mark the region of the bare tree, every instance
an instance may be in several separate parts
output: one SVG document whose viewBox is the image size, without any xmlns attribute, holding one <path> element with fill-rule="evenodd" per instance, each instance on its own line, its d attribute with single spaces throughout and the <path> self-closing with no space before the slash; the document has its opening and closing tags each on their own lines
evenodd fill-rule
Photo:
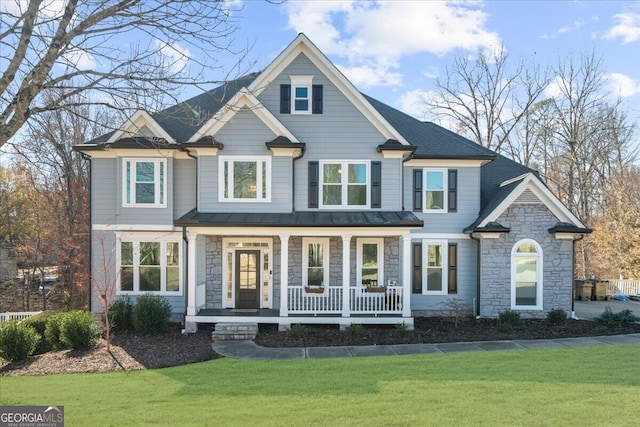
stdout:
<svg viewBox="0 0 640 427">
<path fill-rule="evenodd" d="M 0 134 L 0 147 L 16 134 L 29 119 L 48 111 L 73 108 L 81 104 L 98 104 L 117 109 L 143 108 L 153 112 L 166 103 L 162 100 L 179 86 L 219 83 L 225 78 L 215 78 L 219 55 L 227 53 L 243 55 L 247 49 L 234 52 L 231 37 L 236 29 L 232 11 L 234 2 L 199 0 L 91 0 L 87 1 L 69 0 L 54 2 L 39 0 L 5 0 L 0 3 Z M 54 97 L 41 97 L 42 92 L 53 93 Z"/>
<path fill-rule="evenodd" d="M 510 68 L 509 57 L 505 47 L 501 46 L 492 52 L 479 51 L 477 59 L 473 60 L 461 53 L 456 56 L 452 64 L 446 67 L 444 80 L 436 79 L 436 93 L 427 100 L 427 110 L 437 117 L 453 121 L 459 133 L 467 135 L 477 143 L 495 151 L 502 151 L 510 142 L 512 133 L 521 121 L 527 117 L 527 113 L 540 98 L 549 81 L 548 72 L 535 65 L 519 62 L 514 68 Z"/>
<path fill-rule="evenodd" d="M 98 299 L 102 312 L 98 319 L 102 327 L 105 336 L 107 351 L 110 352 L 111 336 L 111 331 L 113 327 L 113 317 L 109 311 L 116 295 L 118 280 L 119 282 L 120 272 L 116 267 L 116 248 L 115 243 L 111 248 L 107 248 L 105 235 L 97 238 L 99 247 L 101 251 L 98 255 L 100 261 L 92 273 L 91 280 L 94 288 L 97 293 Z"/>
</svg>

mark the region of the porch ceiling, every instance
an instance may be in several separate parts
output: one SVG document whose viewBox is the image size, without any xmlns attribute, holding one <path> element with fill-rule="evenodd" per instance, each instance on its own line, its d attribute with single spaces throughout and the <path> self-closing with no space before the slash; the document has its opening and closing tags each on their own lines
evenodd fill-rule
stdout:
<svg viewBox="0 0 640 427">
<path fill-rule="evenodd" d="M 286 213 L 262 213 L 258 212 L 252 213 L 243 212 L 225 213 L 206 213 L 193 210 L 173 222 L 175 226 L 204 227 L 398 227 L 411 228 L 423 226 L 423 221 L 411 212 L 405 211 L 309 211 Z"/>
</svg>

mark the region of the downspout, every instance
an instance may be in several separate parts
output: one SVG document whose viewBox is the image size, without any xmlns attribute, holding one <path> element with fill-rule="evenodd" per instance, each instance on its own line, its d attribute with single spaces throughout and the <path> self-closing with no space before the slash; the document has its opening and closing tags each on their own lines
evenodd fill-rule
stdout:
<svg viewBox="0 0 640 427">
<path fill-rule="evenodd" d="M 476 300 L 476 304 L 475 311 L 476 319 L 480 318 L 480 299 L 481 293 L 480 289 L 481 285 L 481 239 L 475 237 L 472 231 L 469 237 L 477 242 L 477 266 L 476 271 L 477 279 Z"/>
<path fill-rule="evenodd" d="M 572 257 L 571 280 L 571 319 L 579 320 L 575 314 L 575 301 L 574 297 L 575 293 L 575 249 L 576 243 L 584 238 L 584 235 L 580 235 L 580 237 L 576 239 L 573 239 L 572 244 Z"/>
<path fill-rule="evenodd" d="M 179 144 L 180 151 L 184 152 L 191 158 L 195 160 L 195 172 L 196 176 L 195 183 L 195 211 L 198 212 L 198 190 L 199 186 L 198 165 L 198 158 L 191 153 L 188 148 L 183 145 L 185 144 Z M 186 319 L 188 306 L 189 294 L 188 284 L 189 276 L 188 267 L 184 269 L 184 301 L 183 324 L 186 328 Z M 189 256 L 189 239 L 188 241 L 186 226 L 182 227 L 183 240 L 185 244 L 183 263 L 185 263 Z"/>
<path fill-rule="evenodd" d="M 88 215 L 89 217 L 89 242 L 88 249 L 89 271 L 90 277 L 93 277 L 92 247 L 93 239 L 92 226 L 93 223 L 92 212 L 92 158 L 84 153 L 80 153 L 83 160 L 88 160 L 89 191 Z M 92 310 L 92 285 L 91 280 L 88 287 L 88 304 L 89 312 L 93 311 Z"/>
<path fill-rule="evenodd" d="M 304 146 L 301 150 L 300 155 L 292 157 L 292 208 L 292 212 L 295 212 L 295 181 L 296 183 L 295 176 L 295 161 L 303 157 L 305 152 Z"/>
</svg>

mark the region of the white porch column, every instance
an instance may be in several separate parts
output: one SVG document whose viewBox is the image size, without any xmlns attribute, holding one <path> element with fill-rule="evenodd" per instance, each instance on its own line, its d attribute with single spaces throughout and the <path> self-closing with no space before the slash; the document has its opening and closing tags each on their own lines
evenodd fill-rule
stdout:
<svg viewBox="0 0 640 427">
<path fill-rule="evenodd" d="M 350 317 L 350 245 L 352 235 L 348 234 L 342 234 L 342 263 L 343 267 L 342 280 L 343 295 L 342 296 L 342 317 Z"/>
<path fill-rule="evenodd" d="M 197 249 L 196 240 L 198 233 L 190 231 L 187 233 L 188 245 L 187 274 L 187 294 L 188 298 L 187 305 L 187 316 L 195 316 L 197 309 L 196 294 L 197 290 L 196 275 L 196 271 Z"/>
<path fill-rule="evenodd" d="M 402 246 L 401 251 L 402 267 L 401 271 L 403 295 L 402 317 L 411 317 L 411 308 L 410 304 L 411 294 L 411 258 L 412 254 L 411 247 L 411 234 L 405 234 L 401 236 Z"/>
<path fill-rule="evenodd" d="M 281 246 L 280 250 L 281 256 L 280 262 L 281 266 L 280 277 L 280 316 L 288 316 L 288 276 L 289 272 L 288 263 L 288 243 L 290 236 L 289 234 L 280 234 L 279 237 Z"/>
</svg>

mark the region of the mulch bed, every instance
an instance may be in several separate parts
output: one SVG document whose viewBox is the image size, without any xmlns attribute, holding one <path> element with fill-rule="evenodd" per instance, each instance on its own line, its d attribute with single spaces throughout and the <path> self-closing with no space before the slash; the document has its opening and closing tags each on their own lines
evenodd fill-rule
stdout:
<svg viewBox="0 0 640 427">
<path fill-rule="evenodd" d="M 608 325 L 595 322 L 570 320 L 560 325 L 552 325 L 546 320 L 522 320 L 511 332 L 503 333 L 497 331 L 494 319 L 463 319 L 456 328 L 451 319 L 437 318 L 415 318 L 415 331 L 404 330 L 394 327 L 365 327 L 363 336 L 340 331 L 336 326 L 306 326 L 304 336 L 296 336 L 289 332 L 279 332 L 274 325 L 261 325 L 255 341 L 258 345 L 269 347 L 285 347 L 401 344 L 406 343 L 431 343 L 523 339 L 543 339 L 640 333 L 640 324 Z M 166 332 L 157 336 L 147 337 L 131 332 L 117 334 L 112 338 L 111 352 L 107 352 L 105 342 L 101 341 L 96 348 L 87 350 L 63 350 L 30 357 L 23 361 L 12 363 L 0 361 L 0 376 L 34 375 L 132 370 L 167 367 L 209 360 L 219 357 L 212 349 L 211 326 L 201 326 L 196 334 L 182 335 L 180 325 L 174 325 Z"/>
</svg>

